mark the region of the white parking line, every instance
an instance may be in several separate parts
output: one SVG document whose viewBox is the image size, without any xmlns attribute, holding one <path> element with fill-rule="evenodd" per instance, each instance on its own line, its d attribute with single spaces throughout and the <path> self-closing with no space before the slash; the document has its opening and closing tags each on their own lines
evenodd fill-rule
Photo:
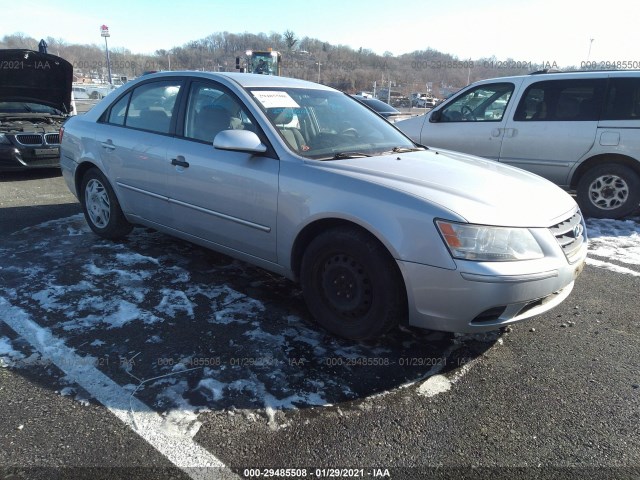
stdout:
<svg viewBox="0 0 640 480">
<path fill-rule="evenodd" d="M 587 256 L 586 263 L 592 266 L 609 270 L 618 273 L 626 274 L 634 276 L 640 276 L 640 272 L 618 265 L 599 260 Z"/>
<path fill-rule="evenodd" d="M 25 340 L 46 359 L 51 361 L 73 381 L 83 388 L 137 434 L 162 454 L 173 464 L 194 479 L 237 478 L 218 458 L 192 440 L 188 435 L 167 429 L 163 418 L 150 408 L 97 369 L 93 357 L 82 357 L 75 354 L 73 350 L 65 345 L 63 340 L 56 337 L 47 329 L 36 324 L 25 311 L 12 305 L 5 299 L 0 296 L 0 319 Z"/>
</svg>

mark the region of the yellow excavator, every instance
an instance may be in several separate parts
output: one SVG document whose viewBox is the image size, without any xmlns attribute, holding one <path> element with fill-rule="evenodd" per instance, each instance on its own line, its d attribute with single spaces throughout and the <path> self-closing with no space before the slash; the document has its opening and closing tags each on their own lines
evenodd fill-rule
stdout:
<svg viewBox="0 0 640 480">
<path fill-rule="evenodd" d="M 274 75 L 279 76 L 281 68 L 281 53 L 270 49 L 266 51 L 261 51 L 247 50 L 245 53 L 245 61 L 243 66 L 240 57 L 236 57 L 236 69 L 242 72 L 267 75 Z"/>
</svg>

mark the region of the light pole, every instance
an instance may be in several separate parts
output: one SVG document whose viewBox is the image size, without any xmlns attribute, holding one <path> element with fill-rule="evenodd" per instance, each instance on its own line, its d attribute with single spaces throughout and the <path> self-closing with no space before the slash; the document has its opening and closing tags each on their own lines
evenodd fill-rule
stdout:
<svg viewBox="0 0 640 480">
<path fill-rule="evenodd" d="M 591 52 L 592 44 L 594 40 L 592 37 L 590 40 L 588 53 L 587 60 L 588 61 L 589 61 Z"/>
<path fill-rule="evenodd" d="M 320 83 L 320 79 L 321 71 L 320 69 L 322 64 L 320 62 L 316 62 L 316 63 L 318 66 L 318 76 L 317 83 Z"/>
<path fill-rule="evenodd" d="M 112 79 L 109 53 L 107 39 L 110 36 L 108 26 L 104 25 L 100 26 L 101 31 L 101 35 L 105 40 L 106 60 L 108 72 L 108 76 L 109 84 L 112 84 Z"/>
</svg>

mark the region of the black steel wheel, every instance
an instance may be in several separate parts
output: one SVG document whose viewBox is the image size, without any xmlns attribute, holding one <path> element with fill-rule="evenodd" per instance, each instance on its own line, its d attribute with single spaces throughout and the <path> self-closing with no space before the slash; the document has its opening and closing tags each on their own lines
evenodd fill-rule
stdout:
<svg viewBox="0 0 640 480">
<path fill-rule="evenodd" d="M 383 334 L 396 325 L 406 314 L 406 294 L 401 275 L 395 261 L 381 243 L 366 232 L 356 228 L 341 227 L 329 230 L 316 237 L 308 246 L 303 257 L 301 271 L 301 285 L 309 309 L 319 324 L 332 333 L 349 339 L 358 340 L 373 338 Z"/>
</svg>

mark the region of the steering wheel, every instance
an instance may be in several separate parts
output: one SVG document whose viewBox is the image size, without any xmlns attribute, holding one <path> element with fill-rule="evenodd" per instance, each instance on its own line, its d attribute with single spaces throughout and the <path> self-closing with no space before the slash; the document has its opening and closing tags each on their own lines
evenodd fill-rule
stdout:
<svg viewBox="0 0 640 480">
<path fill-rule="evenodd" d="M 461 107 L 461 113 L 464 119 L 465 118 L 470 118 L 476 121 L 477 119 L 474 114 L 473 110 L 467 105 L 465 105 Z"/>
</svg>

